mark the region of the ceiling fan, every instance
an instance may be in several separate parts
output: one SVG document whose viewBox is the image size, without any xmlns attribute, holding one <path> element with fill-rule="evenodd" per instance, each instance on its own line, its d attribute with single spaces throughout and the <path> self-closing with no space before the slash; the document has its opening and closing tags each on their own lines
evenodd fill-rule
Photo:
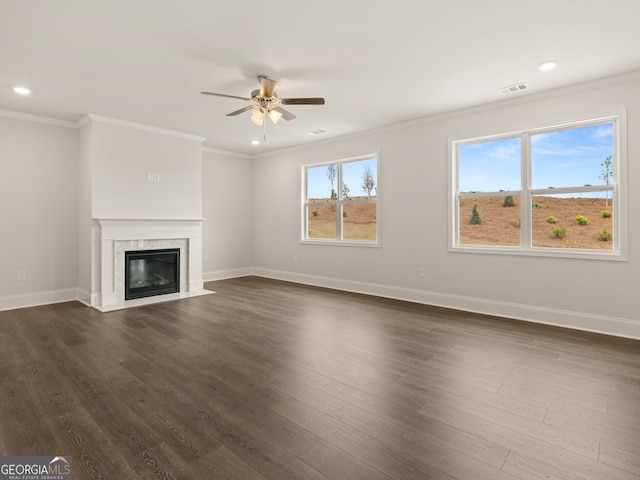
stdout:
<svg viewBox="0 0 640 480">
<path fill-rule="evenodd" d="M 252 111 L 251 118 L 252 122 L 260 126 L 264 125 L 265 129 L 265 141 L 266 139 L 266 126 L 265 117 L 269 117 L 275 125 L 282 117 L 287 121 L 293 120 L 297 117 L 283 108 L 282 105 L 323 105 L 325 102 L 324 98 L 319 97 L 311 98 L 279 98 L 275 90 L 277 82 L 265 75 L 259 75 L 257 78 L 260 84 L 260 88 L 252 91 L 250 98 L 224 94 L 203 91 L 201 94 L 242 100 L 252 102 L 252 104 L 243 108 L 227 114 L 227 116 L 235 116 L 248 111 Z"/>
</svg>

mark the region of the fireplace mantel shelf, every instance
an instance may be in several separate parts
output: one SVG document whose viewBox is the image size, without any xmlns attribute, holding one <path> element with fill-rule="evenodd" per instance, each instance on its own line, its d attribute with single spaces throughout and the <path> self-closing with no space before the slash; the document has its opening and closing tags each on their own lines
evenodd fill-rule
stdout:
<svg viewBox="0 0 640 480">
<path fill-rule="evenodd" d="M 98 217 L 93 219 L 101 224 L 101 225 L 113 223 L 151 223 L 172 222 L 181 223 L 198 222 L 202 222 L 207 219 L 201 218 L 152 218 L 154 219 L 146 218 L 142 219 L 134 218 L 102 218 Z"/>
</svg>

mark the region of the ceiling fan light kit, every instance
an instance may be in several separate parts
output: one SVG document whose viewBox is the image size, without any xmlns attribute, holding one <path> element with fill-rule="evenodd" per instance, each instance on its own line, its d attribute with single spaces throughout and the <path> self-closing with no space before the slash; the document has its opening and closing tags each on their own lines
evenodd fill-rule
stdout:
<svg viewBox="0 0 640 480">
<path fill-rule="evenodd" d="M 251 121 L 258 126 L 265 126 L 264 139 L 266 142 L 266 127 L 265 116 L 269 117 L 271 121 L 275 124 L 282 118 L 289 122 L 297 117 L 280 106 L 283 105 L 322 105 L 325 103 L 324 98 L 319 97 L 309 98 L 279 98 L 275 90 L 277 82 L 264 75 L 257 76 L 261 88 L 252 91 L 249 98 L 203 91 L 201 94 L 242 100 L 251 102 L 254 104 L 232 112 L 226 116 L 235 116 L 251 110 Z"/>
<path fill-rule="evenodd" d="M 264 112 L 261 108 L 257 106 L 252 108 L 251 121 L 255 124 L 259 126 L 263 125 L 264 118 L 265 116 Z"/>
<path fill-rule="evenodd" d="M 271 120 L 274 124 L 278 124 L 277 123 L 283 115 L 282 113 L 275 109 L 272 109 L 269 113 L 268 115 Z"/>
</svg>

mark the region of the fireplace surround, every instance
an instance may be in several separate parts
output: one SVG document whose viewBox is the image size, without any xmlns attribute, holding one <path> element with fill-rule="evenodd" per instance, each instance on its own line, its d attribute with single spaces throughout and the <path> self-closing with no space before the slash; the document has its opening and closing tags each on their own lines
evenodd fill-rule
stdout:
<svg viewBox="0 0 640 480">
<path fill-rule="evenodd" d="M 202 219 L 109 219 L 95 218 L 93 230 L 94 234 L 92 262 L 92 280 L 93 290 L 90 305 L 103 312 L 145 304 L 213 293 L 204 289 L 202 274 Z M 180 258 L 177 282 L 179 287 L 176 293 L 131 299 L 125 298 L 125 252 L 153 250 L 159 249 L 179 249 Z"/>
</svg>

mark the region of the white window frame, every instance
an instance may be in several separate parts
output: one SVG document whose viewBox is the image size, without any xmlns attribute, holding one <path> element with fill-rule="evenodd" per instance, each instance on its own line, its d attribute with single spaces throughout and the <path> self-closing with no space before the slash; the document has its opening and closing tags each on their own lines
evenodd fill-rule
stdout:
<svg viewBox="0 0 640 480">
<path fill-rule="evenodd" d="M 380 240 L 380 157 L 378 152 L 369 154 L 301 165 L 301 203 L 302 207 L 301 224 L 301 243 L 308 244 L 337 245 L 348 246 L 378 247 L 381 245 Z M 369 199 L 349 200 L 343 198 L 342 164 L 375 158 L 376 166 L 376 199 Z M 376 204 L 376 241 L 364 240 L 343 239 L 342 224 L 343 205 L 370 203 Z M 332 165 L 337 165 L 337 197 L 336 201 L 318 202 L 308 202 L 307 191 L 307 168 L 313 168 Z M 336 239 L 308 238 L 308 212 L 311 205 L 319 206 L 326 205 L 337 205 L 337 220 Z"/>
<path fill-rule="evenodd" d="M 448 234 L 449 251 L 454 252 L 552 257 L 626 261 L 628 246 L 627 157 L 626 140 L 626 110 L 596 115 L 586 116 L 550 125 L 540 126 L 511 132 L 470 137 L 449 138 L 449 223 Z M 531 146 L 530 139 L 531 135 L 606 123 L 613 123 L 613 152 L 614 160 L 612 181 L 610 185 L 532 189 L 531 184 Z M 538 247 L 532 246 L 531 198 L 536 195 L 604 191 L 611 190 L 614 204 L 613 215 L 613 246 L 612 250 Z M 521 161 L 521 189 L 495 192 L 460 193 L 458 179 L 458 145 L 469 144 L 515 137 L 522 138 Z M 521 240 L 519 246 L 495 246 L 460 244 L 459 238 L 461 217 L 459 208 L 460 198 L 503 197 L 507 195 L 520 196 Z"/>
</svg>

